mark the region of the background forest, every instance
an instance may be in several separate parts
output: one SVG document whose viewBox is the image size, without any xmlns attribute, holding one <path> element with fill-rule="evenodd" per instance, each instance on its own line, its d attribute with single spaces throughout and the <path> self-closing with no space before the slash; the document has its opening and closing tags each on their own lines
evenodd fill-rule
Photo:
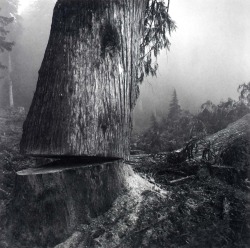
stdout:
<svg viewBox="0 0 250 248">
<path fill-rule="evenodd" d="M 11 79 L 13 86 L 13 96 L 14 106 L 18 107 L 19 106 L 24 107 L 26 111 L 28 111 L 37 81 L 38 73 L 47 43 L 50 30 L 49 29 L 51 22 L 53 8 L 56 1 L 48 1 L 44 4 L 45 1 L 24 1 L 6 0 L 1 0 L 0 5 L 0 16 L 12 18 L 10 23 L 6 24 L 2 23 L 1 27 L 4 27 L 7 33 L 1 33 L 1 35 L 5 37 L 5 41 L 13 42 L 12 50 L 8 49 L 1 49 L 0 58 L 1 64 L 6 65 L 5 69 L 0 71 L 0 107 L 5 108 L 10 105 L 9 92 L 9 82 Z"/>
<path fill-rule="evenodd" d="M 200 106 L 200 110 L 197 114 L 193 114 L 189 111 L 182 108 L 179 104 L 178 98 L 176 90 L 173 91 L 172 100 L 170 101 L 168 113 L 165 117 L 160 114 L 157 115 L 157 111 L 151 114 L 150 122 L 150 126 L 141 132 L 134 131 L 132 138 L 132 150 L 141 150 L 148 153 L 169 152 L 182 148 L 190 139 L 195 138 L 201 139 L 206 136 L 217 132 L 227 127 L 231 123 L 241 118 L 248 113 L 250 113 L 250 82 L 247 84 L 242 84 L 238 86 L 239 100 L 237 101 L 230 98 L 216 105 L 212 101 L 208 100 Z"/>
</svg>

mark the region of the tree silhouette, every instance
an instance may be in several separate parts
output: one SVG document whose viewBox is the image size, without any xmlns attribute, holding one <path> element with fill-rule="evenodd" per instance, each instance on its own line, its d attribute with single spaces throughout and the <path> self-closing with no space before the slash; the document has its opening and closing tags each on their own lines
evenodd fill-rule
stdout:
<svg viewBox="0 0 250 248">
<path fill-rule="evenodd" d="M 239 100 L 243 102 L 246 106 L 250 107 L 250 82 L 246 83 L 244 83 L 240 85 L 239 84 L 238 90 L 240 93 Z"/>
<path fill-rule="evenodd" d="M 13 23 L 14 18 L 12 16 L 11 18 L 3 16 L 0 16 L 0 52 L 3 53 L 5 51 L 11 51 L 14 44 L 14 42 L 10 42 L 6 40 L 6 37 L 9 32 L 10 31 L 6 30 L 6 26 L 8 26 L 12 21 Z M 5 69 L 7 68 L 6 65 L 1 64 L 1 61 L 0 64 L 0 69 Z"/>
<path fill-rule="evenodd" d="M 174 89 L 171 102 L 170 103 L 169 111 L 168 116 L 167 118 L 169 122 L 171 122 L 177 120 L 180 116 L 181 110 L 178 100 L 176 90 Z"/>
</svg>

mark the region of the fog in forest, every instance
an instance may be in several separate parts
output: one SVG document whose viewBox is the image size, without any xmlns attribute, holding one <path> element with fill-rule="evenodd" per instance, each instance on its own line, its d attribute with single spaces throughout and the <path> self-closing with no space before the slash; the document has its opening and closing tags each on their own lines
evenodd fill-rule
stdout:
<svg viewBox="0 0 250 248">
<path fill-rule="evenodd" d="M 150 112 L 158 112 L 164 115 L 168 112 L 168 106 L 172 96 L 173 90 L 176 89 L 179 102 L 182 108 L 195 113 L 199 111 L 200 105 L 208 100 L 218 104 L 221 100 L 225 100 L 229 97 L 237 100 L 239 95 L 237 91 L 238 85 L 249 82 L 250 78 L 250 40 L 250 18 L 248 11 L 250 8 L 250 2 L 242 0 L 238 1 L 234 0 L 211 0 L 207 1 L 195 0 L 188 1 L 182 0 L 173 0 L 171 3 L 170 12 L 172 19 L 176 21 L 177 28 L 170 38 L 171 44 L 170 51 L 162 51 L 159 60 L 159 69 L 157 78 L 148 78 L 141 87 L 141 94 L 135 111 Z M 144 116 L 140 116 L 141 120 L 135 114 L 136 123 L 142 123 L 145 121 Z"/>
<path fill-rule="evenodd" d="M 0 248 L 89 247 L 125 247 L 129 248 L 142 247 L 250 247 L 250 139 L 250 0 L 164 0 L 138 0 L 0 0 Z M 157 77 L 145 76 L 155 73 L 154 55 L 159 53 Z M 161 51 L 162 46 L 170 48 Z"/>
<path fill-rule="evenodd" d="M 159 69 L 156 77 L 146 77 L 140 88 L 140 95 L 134 113 L 134 127 L 138 130 L 145 128 L 149 122 L 150 115 L 153 113 L 162 117 L 167 116 L 170 99 L 175 88 L 181 108 L 192 112 L 197 113 L 201 104 L 209 100 L 217 104 L 223 99 L 230 97 L 237 100 L 239 95 L 237 88 L 239 84 L 246 83 L 250 80 L 250 56 L 250 17 L 248 13 L 250 2 L 243 0 L 211 0 L 207 1 L 195 0 L 172 0 L 169 12 L 177 27 L 170 37 L 171 46 L 169 51 L 163 50 L 158 59 Z M 40 67 L 48 39 L 55 0 L 45 0 L 41 1 L 31 0 L 20 0 L 17 16 L 18 26 L 10 36 L 15 42 L 12 53 L 12 78 L 14 86 L 14 100 L 16 106 L 23 106 L 28 109 L 34 92 Z M 4 89 L 4 82 L 1 82 L 1 106 L 6 104 Z M 2 12 L 7 11 L 2 8 Z"/>
</svg>

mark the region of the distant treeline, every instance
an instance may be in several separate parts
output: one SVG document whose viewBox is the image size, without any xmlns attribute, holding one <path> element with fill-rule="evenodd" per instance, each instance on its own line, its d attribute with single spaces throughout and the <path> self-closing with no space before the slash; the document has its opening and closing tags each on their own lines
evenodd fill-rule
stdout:
<svg viewBox="0 0 250 248">
<path fill-rule="evenodd" d="M 200 110 L 198 114 L 192 114 L 187 110 L 183 110 L 179 104 L 176 90 L 174 90 L 172 98 L 167 116 L 158 118 L 155 114 L 151 115 L 150 127 L 145 130 L 141 133 L 133 133 L 131 147 L 132 150 L 142 150 L 151 153 L 171 151 L 178 149 L 184 146 L 190 139 L 197 138 L 199 139 L 209 134 L 212 134 L 224 128 L 229 124 L 239 119 L 248 113 L 250 113 L 250 81 L 248 84 L 244 83 L 238 86 L 239 98 L 238 102 L 230 98 L 224 101 L 222 101 L 217 105 L 209 100 L 204 103 L 200 106 Z"/>
</svg>

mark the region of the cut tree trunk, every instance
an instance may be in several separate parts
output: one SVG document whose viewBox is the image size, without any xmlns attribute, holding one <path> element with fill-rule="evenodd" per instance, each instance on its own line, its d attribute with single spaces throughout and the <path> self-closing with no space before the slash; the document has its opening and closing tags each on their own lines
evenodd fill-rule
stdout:
<svg viewBox="0 0 250 248">
<path fill-rule="evenodd" d="M 136 80 L 137 76 L 137 70 L 136 65 L 139 58 L 139 50 L 143 29 L 146 0 L 122 0 L 118 1 L 110 0 L 58 0 L 54 9 L 50 38 L 48 44 L 39 74 L 36 90 L 29 113 L 23 127 L 23 134 L 21 142 L 21 151 L 26 154 L 47 156 L 60 155 L 80 155 L 114 157 L 124 158 L 128 156 L 129 152 L 131 125 L 131 112 L 135 103 L 137 88 Z"/>
<path fill-rule="evenodd" d="M 135 103 L 137 90 L 136 77 L 136 65 L 139 58 L 139 50 L 143 30 L 145 9 L 147 0 L 58 0 L 55 6 L 54 11 L 49 41 L 39 74 L 36 91 L 26 120 L 23 126 L 23 133 L 20 146 L 23 153 L 28 155 L 59 158 L 81 158 L 87 156 L 105 160 L 117 158 L 127 158 L 129 154 L 131 123 L 131 112 Z M 49 168 L 40 174 L 36 170 L 19 172 L 16 178 L 13 200 L 9 209 L 10 223 L 10 240 L 19 247 L 49 247 L 62 241 L 79 223 L 86 224 L 91 218 L 99 215 L 106 211 L 112 204 L 117 196 L 123 193 L 128 187 L 129 178 L 134 176 L 131 167 L 119 161 L 115 161 L 108 165 L 104 164 L 94 165 L 90 167 L 85 165 L 74 167 L 69 163 L 67 170 L 56 170 Z"/>
</svg>

